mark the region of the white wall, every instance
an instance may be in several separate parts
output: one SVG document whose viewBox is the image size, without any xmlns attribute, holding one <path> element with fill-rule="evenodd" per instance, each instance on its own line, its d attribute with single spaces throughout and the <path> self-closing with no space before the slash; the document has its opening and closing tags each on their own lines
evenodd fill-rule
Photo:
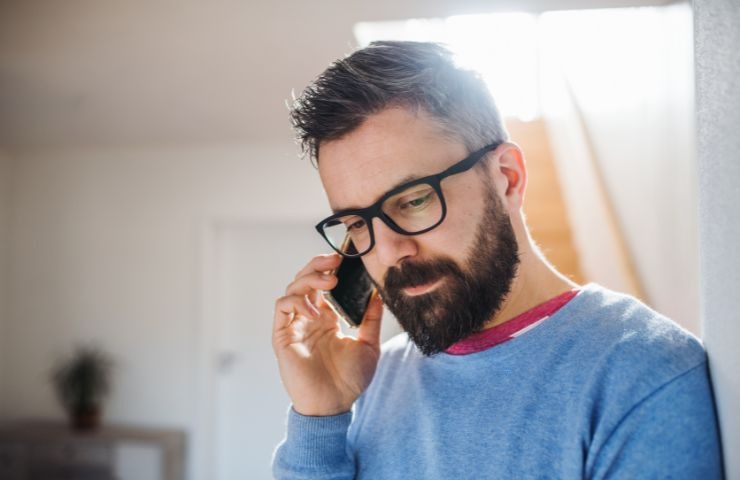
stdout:
<svg viewBox="0 0 740 480">
<path fill-rule="evenodd" d="M 555 55 L 583 117 L 592 149 L 621 230 L 648 303 L 698 335 L 701 330 L 699 318 L 699 275 L 697 189 L 696 184 L 692 44 L 692 13 L 689 5 L 679 4 L 667 7 L 551 13 L 543 15 L 547 34 L 545 41 Z M 565 158 L 563 175 L 578 175 L 577 169 L 567 167 L 570 158 Z M 602 227 L 587 225 L 589 241 L 593 241 L 593 229 Z"/>
<path fill-rule="evenodd" d="M 199 414 L 197 384 L 201 287 L 202 231 L 210 219 L 317 219 L 327 210 L 318 178 L 307 160 L 298 159 L 292 146 L 282 148 L 244 147 L 147 148 L 39 150 L 18 153 L 15 178 L 14 223 L 11 246 L 15 266 L 9 289 L 14 301 L 5 334 L 6 359 L 13 369 L 6 381 L 4 414 L 11 417 L 62 416 L 45 379 L 52 360 L 77 341 L 97 340 L 117 357 L 118 367 L 114 394 L 106 409 L 107 420 L 150 425 L 186 427 L 192 435 Z"/>
<path fill-rule="evenodd" d="M 8 306 L 9 298 L 7 294 L 9 269 L 9 242 L 11 191 L 12 186 L 11 182 L 12 164 L 9 156 L 0 150 L 0 419 L 3 419 L 3 405 L 6 389 L 4 384 L 6 363 L 5 355 L 7 340 L 5 328 L 9 311 Z"/>
<path fill-rule="evenodd" d="M 737 289 L 740 284 L 740 250 L 737 243 L 740 238 L 740 136 L 738 132 L 740 121 L 740 12 L 737 1 L 717 0 L 697 0 L 694 4 L 695 12 L 698 148 L 700 200 L 702 316 L 717 406 L 721 422 L 726 478 L 733 480 L 740 479 L 740 415 L 737 410 L 740 403 L 740 323 L 737 316 L 740 311 L 740 296 Z"/>
</svg>

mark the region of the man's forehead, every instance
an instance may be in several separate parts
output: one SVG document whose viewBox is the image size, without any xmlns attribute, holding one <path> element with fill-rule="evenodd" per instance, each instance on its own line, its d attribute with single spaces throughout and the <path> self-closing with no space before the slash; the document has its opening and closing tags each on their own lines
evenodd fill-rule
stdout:
<svg viewBox="0 0 740 480">
<path fill-rule="evenodd" d="M 438 125 L 425 115 L 401 109 L 389 109 L 368 118 L 360 127 L 338 139 L 322 143 L 318 165 L 320 175 L 331 207 L 334 211 L 368 206 L 389 190 L 405 182 L 441 171 L 454 161 L 461 159 L 467 152 L 461 141 L 451 139 L 449 134 L 443 133 Z"/>
<path fill-rule="evenodd" d="M 422 176 L 418 172 L 420 168 L 414 168 L 416 162 L 412 162 L 407 155 L 400 154 L 395 156 L 396 160 L 392 162 L 384 158 L 376 157 L 358 152 L 359 154 L 336 157 L 338 162 L 329 161 L 319 164 L 319 170 L 322 182 L 331 208 L 333 212 L 354 208 L 363 208 L 373 203 L 386 192 L 398 185 L 415 177 Z"/>
</svg>

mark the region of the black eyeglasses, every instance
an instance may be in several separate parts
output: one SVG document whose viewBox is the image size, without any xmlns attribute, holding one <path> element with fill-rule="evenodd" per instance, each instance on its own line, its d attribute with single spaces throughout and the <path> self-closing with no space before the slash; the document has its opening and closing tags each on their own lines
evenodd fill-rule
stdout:
<svg viewBox="0 0 740 480">
<path fill-rule="evenodd" d="M 380 218 L 391 230 L 404 235 L 418 235 L 429 231 L 441 224 L 446 215 L 446 206 L 440 182 L 450 176 L 468 171 L 489 152 L 497 148 L 502 143 L 498 142 L 483 147 L 440 173 L 413 180 L 394 188 L 383 195 L 372 205 L 365 208 L 343 210 L 328 217 L 316 225 L 316 229 L 335 251 L 346 257 L 359 257 L 369 252 L 373 247 L 375 242 L 372 222 L 372 218 Z"/>
</svg>

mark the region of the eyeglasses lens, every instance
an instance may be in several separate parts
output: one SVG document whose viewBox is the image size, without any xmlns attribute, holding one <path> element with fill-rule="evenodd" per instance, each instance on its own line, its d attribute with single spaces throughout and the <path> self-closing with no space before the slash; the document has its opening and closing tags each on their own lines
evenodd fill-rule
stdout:
<svg viewBox="0 0 740 480">
<path fill-rule="evenodd" d="M 423 231 L 439 223 L 443 215 L 443 207 L 437 191 L 432 185 L 422 183 L 413 186 L 386 199 L 381 206 L 382 212 L 401 230 L 405 233 L 411 234 Z M 348 215 L 337 218 L 325 223 L 322 227 L 325 236 L 332 246 L 350 256 L 362 255 L 372 246 L 372 235 L 367 222 L 371 220 L 355 215 Z M 348 248 L 344 241 L 348 238 L 352 240 Z"/>
</svg>

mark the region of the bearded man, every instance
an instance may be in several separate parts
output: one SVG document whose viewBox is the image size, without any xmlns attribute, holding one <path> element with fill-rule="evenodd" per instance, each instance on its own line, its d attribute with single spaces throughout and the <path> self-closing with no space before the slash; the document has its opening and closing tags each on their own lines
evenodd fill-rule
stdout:
<svg viewBox="0 0 740 480">
<path fill-rule="evenodd" d="M 527 175 L 523 153 L 508 137 L 491 95 L 475 73 L 456 67 L 448 51 L 433 43 L 377 42 L 331 65 L 295 102 L 291 117 L 304 147 L 316 162 L 333 214 L 316 227 L 338 253 L 315 257 L 301 270 L 276 304 L 272 342 L 283 382 L 292 402 L 286 438 L 276 451 L 272 470 L 279 479 L 616 478 L 718 478 L 722 476 L 717 424 L 704 349 L 695 337 L 634 299 L 592 284 L 580 287 L 556 271 L 542 256 L 529 236 L 522 212 Z M 333 272 L 344 257 L 360 257 L 380 295 L 373 297 L 354 338 L 341 335 L 337 317 L 319 295 L 337 285 Z M 380 347 L 380 324 L 384 303 L 406 331 Z M 355 242 L 352 252 L 345 251 L 325 231 L 338 227 Z M 502 74 L 516 74 L 502 66 Z"/>
</svg>

